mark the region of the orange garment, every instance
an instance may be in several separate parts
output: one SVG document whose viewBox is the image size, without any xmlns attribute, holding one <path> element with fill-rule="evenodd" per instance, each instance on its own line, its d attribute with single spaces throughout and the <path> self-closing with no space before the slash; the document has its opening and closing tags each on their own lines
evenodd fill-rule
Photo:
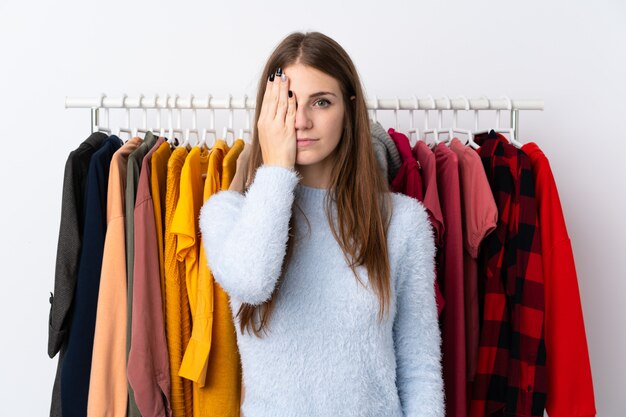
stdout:
<svg viewBox="0 0 626 417">
<path fill-rule="evenodd" d="M 126 413 L 128 395 L 126 373 L 126 335 L 127 301 L 125 240 L 125 214 L 124 203 L 127 162 L 128 157 L 143 141 L 136 137 L 131 139 L 113 155 L 110 165 L 107 196 L 107 227 L 103 255 L 96 318 L 87 410 L 89 416 L 115 416 L 125 417 Z"/>
<path fill-rule="evenodd" d="M 191 417 L 193 412 L 192 385 L 191 381 L 181 378 L 178 374 L 183 355 L 191 335 L 191 320 L 185 280 L 185 264 L 176 259 L 177 237 L 172 231 L 172 222 L 179 197 L 179 192 L 181 171 L 188 154 L 187 150 L 183 147 L 178 147 L 172 153 L 167 164 L 167 174 L 165 198 L 165 217 L 164 252 L 165 282 L 166 333 L 170 365 L 171 387 L 171 400 L 173 417 Z"/>
<path fill-rule="evenodd" d="M 171 148 L 169 143 L 165 142 L 152 154 L 151 165 L 151 174 L 150 183 L 153 202 L 154 214 L 157 237 L 161 283 L 161 292 L 163 300 L 163 315 L 166 316 L 165 285 L 164 245 L 164 216 L 166 192 L 166 188 L 167 184 L 166 180 L 168 165 L 168 160 L 171 155 Z"/>
</svg>

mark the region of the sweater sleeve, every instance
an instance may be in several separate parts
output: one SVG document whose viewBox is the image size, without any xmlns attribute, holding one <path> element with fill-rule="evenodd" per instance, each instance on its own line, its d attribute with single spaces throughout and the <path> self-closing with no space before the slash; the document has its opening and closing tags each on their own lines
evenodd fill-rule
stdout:
<svg viewBox="0 0 626 417">
<path fill-rule="evenodd" d="M 264 166 L 258 168 L 254 180 L 245 196 L 235 191 L 224 190 L 210 197 L 201 209 L 199 222 L 208 263 L 215 279 L 229 295 L 244 303 L 255 305 L 261 304 L 270 298 L 280 274 L 287 246 L 289 227 L 296 186 L 299 180 L 297 172 L 280 166 Z"/>
<path fill-rule="evenodd" d="M 396 283 L 397 287 L 397 310 L 393 327 L 394 343 L 396 355 L 398 392 L 405 417 L 444 417 L 444 401 L 441 361 L 441 337 L 438 323 L 435 296 L 435 268 L 434 259 L 435 253 L 434 236 L 424 207 L 416 200 L 411 200 L 407 207 L 408 211 L 403 229 L 408 237 L 400 251 L 404 256 L 400 258 L 402 263 Z"/>
</svg>

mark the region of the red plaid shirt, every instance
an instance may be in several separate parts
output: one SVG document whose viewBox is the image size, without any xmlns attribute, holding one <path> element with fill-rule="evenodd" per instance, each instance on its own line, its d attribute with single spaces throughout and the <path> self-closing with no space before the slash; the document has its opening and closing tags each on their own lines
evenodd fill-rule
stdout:
<svg viewBox="0 0 626 417">
<path fill-rule="evenodd" d="M 481 145 L 479 151 L 498 209 L 499 216 L 496 230 L 487 236 L 481 247 L 479 277 L 483 297 L 482 320 L 477 373 L 472 389 L 470 408 L 470 417 L 497 416 L 543 416 L 547 390 L 544 335 L 544 294 L 540 237 L 534 191 L 534 184 L 531 163 L 528 157 L 520 150 L 511 145 L 501 134 L 477 135 L 475 141 Z"/>
</svg>

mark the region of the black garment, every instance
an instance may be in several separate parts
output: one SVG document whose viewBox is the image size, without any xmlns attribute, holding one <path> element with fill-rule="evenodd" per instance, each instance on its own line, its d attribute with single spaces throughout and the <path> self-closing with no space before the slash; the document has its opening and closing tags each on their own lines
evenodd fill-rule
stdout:
<svg viewBox="0 0 626 417">
<path fill-rule="evenodd" d="M 70 311 L 76 283 L 76 276 L 79 260 L 85 215 L 84 204 L 84 197 L 89 163 L 92 156 L 102 145 L 108 136 L 104 133 L 96 132 L 91 135 L 75 150 L 70 153 L 65 165 L 62 196 L 62 203 L 60 229 L 57 250 L 55 273 L 54 293 L 50 297 L 48 355 L 52 358 L 59 352 L 58 366 L 53 389 L 50 417 L 61 417 L 60 374 L 67 345 L 67 334 L 70 321 Z"/>
<path fill-rule="evenodd" d="M 113 155 L 122 145 L 122 141 L 114 135 L 108 137 L 100 149 L 92 156 L 89 166 L 85 196 L 85 219 L 81 253 L 76 281 L 76 286 L 66 354 L 61 372 L 61 400 L 63 417 L 86 417 L 93 344 L 102 260 L 106 228 L 106 219 L 109 167 Z"/>
</svg>

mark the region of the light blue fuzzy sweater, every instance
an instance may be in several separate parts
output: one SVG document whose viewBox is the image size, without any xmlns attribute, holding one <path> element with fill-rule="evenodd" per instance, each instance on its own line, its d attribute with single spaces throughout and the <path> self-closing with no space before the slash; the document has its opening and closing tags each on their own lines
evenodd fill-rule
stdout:
<svg viewBox="0 0 626 417">
<path fill-rule="evenodd" d="M 388 232 L 388 248 L 391 272 L 391 295 L 390 314 L 381 324 L 378 320 L 379 302 L 374 290 L 361 286 L 347 264 L 340 247 L 333 236 L 324 211 L 324 198 L 327 190 L 302 186 L 295 171 L 276 166 L 261 166 L 246 195 L 233 191 L 222 191 L 212 196 L 201 209 L 200 225 L 208 261 L 215 279 L 230 296 L 232 310 L 235 315 L 242 303 L 259 304 L 269 299 L 278 279 L 285 254 L 292 206 L 295 198 L 310 222 L 311 231 L 300 211 L 296 210 L 296 245 L 269 324 L 269 333 L 260 338 L 246 332 L 240 334 L 238 317 L 234 318 L 242 364 L 245 395 L 242 412 L 245 417 L 395 417 L 405 416 L 442 417 L 444 413 L 443 388 L 440 360 L 440 337 L 434 291 L 434 242 L 426 211 L 417 200 L 398 194 L 392 194 L 393 214 Z M 366 268 L 358 267 L 361 279 L 367 283 Z"/>
</svg>

